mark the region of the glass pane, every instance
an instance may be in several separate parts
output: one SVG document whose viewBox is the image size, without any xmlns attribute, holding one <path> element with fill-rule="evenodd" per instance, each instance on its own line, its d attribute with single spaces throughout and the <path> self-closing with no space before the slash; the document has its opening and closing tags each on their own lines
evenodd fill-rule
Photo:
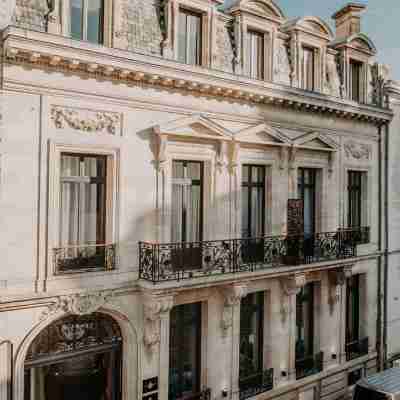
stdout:
<svg viewBox="0 0 400 400">
<path fill-rule="evenodd" d="M 181 11 L 180 10 L 179 17 L 178 38 L 178 60 L 182 62 L 186 62 L 186 53 L 187 31 L 187 18 L 185 13 Z"/>
<path fill-rule="evenodd" d="M 106 173 L 106 158 L 104 157 L 84 157 L 83 160 L 83 169 L 82 174 L 83 176 L 92 177 L 105 177 Z"/>
<path fill-rule="evenodd" d="M 251 194 L 251 237 L 259 237 L 263 235 L 263 195 L 262 197 L 263 192 L 262 188 L 253 187 Z"/>
<path fill-rule="evenodd" d="M 249 73 L 250 77 L 257 79 L 263 79 L 264 61 L 264 39 L 263 34 L 256 32 L 252 31 L 248 31 L 248 48 L 249 54 L 248 58 L 249 68 Z"/>
<path fill-rule="evenodd" d="M 61 227 L 60 232 L 60 245 L 63 246 L 79 244 L 79 208 L 80 204 L 79 191 L 79 183 L 74 183 L 66 182 L 61 184 L 61 196 L 60 223 Z"/>
<path fill-rule="evenodd" d="M 173 161 L 172 170 L 172 178 L 175 179 L 177 178 L 178 179 L 184 178 L 184 166 L 183 162 L 179 161 Z"/>
<path fill-rule="evenodd" d="M 245 165 L 242 168 L 242 182 L 248 182 L 249 180 L 249 167 Z"/>
<path fill-rule="evenodd" d="M 188 162 L 187 165 L 187 177 L 191 179 L 198 180 L 200 180 L 201 176 L 201 165 L 200 163 L 192 162 Z"/>
<path fill-rule="evenodd" d="M 242 200 L 241 198 L 242 206 L 242 237 L 250 237 L 249 226 L 249 201 L 248 203 L 249 195 L 249 188 L 247 187 L 242 187 Z"/>
<path fill-rule="evenodd" d="M 200 240 L 200 219 L 201 197 L 201 186 L 187 186 L 187 207 L 186 211 L 187 215 L 187 223 L 186 236 L 185 240 L 191 242 L 195 242 Z"/>
<path fill-rule="evenodd" d="M 87 0 L 87 40 L 94 43 L 102 43 L 103 23 L 103 0 Z"/>
<path fill-rule="evenodd" d="M 304 286 L 296 297 L 296 359 L 299 360 L 304 358 L 313 354 L 313 320 L 314 316 L 313 301 L 313 284 L 311 283 Z"/>
<path fill-rule="evenodd" d="M 79 176 L 80 174 L 80 160 L 79 156 L 75 156 L 65 155 L 63 154 L 61 157 L 61 175 L 62 177 L 66 177 Z"/>
<path fill-rule="evenodd" d="M 71 7 L 71 20 L 70 25 L 71 23 L 70 29 L 72 38 L 80 40 L 83 39 L 83 0 L 72 0 L 70 1 Z"/>
</svg>

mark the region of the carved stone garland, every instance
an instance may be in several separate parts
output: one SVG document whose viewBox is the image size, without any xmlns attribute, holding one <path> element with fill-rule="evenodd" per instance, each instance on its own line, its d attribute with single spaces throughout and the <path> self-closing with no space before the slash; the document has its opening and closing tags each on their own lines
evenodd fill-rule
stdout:
<svg viewBox="0 0 400 400">
<path fill-rule="evenodd" d="M 59 296 L 56 301 L 45 310 L 40 316 L 40 320 L 44 320 L 49 316 L 59 312 L 63 312 L 67 314 L 82 315 L 86 315 L 95 312 L 105 305 L 113 296 L 113 291 L 100 291 L 90 293 L 67 295 Z"/>
</svg>

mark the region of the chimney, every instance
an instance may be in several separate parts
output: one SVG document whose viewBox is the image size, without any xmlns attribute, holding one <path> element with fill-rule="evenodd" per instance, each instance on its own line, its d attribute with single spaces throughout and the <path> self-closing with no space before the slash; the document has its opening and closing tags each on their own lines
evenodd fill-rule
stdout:
<svg viewBox="0 0 400 400">
<path fill-rule="evenodd" d="M 336 37 L 339 38 L 347 37 L 360 32 L 361 28 L 361 22 L 360 13 L 366 9 L 365 5 L 358 3 L 349 3 L 335 13 L 332 17 L 335 21 L 336 29 Z"/>
</svg>

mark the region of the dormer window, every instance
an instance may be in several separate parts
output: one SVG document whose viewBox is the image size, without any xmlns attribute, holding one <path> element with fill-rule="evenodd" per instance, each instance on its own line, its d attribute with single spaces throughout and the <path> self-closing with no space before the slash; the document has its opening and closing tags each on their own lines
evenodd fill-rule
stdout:
<svg viewBox="0 0 400 400">
<path fill-rule="evenodd" d="M 92 42 L 92 43 L 103 44 L 104 40 L 104 0 L 70 0 L 70 33 L 72 38 Z"/>
<path fill-rule="evenodd" d="M 361 102 L 363 98 L 363 78 L 362 80 L 363 63 L 355 60 L 350 60 L 350 77 L 349 75 L 350 81 L 349 87 L 350 93 L 350 99 L 357 102 Z"/>
<path fill-rule="evenodd" d="M 264 52 L 264 34 L 256 31 L 249 30 L 247 33 L 248 41 L 248 58 L 249 76 L 254 79 L 263 80 L 264 78 L 264 61 L 265 57 Z"/>
<path fill-rule="evenodd" d="M 315 91 L 315 49 L 310 47 L 303 47 L 302 51 L 301 74 L 301 88 L 305 90 L 311 91 Z"/>
<path fill-rule="evenodd" d="M 178 53 L 178 60 L 184 63 L 194 65 L 201 65 L 202 63 L 202 15 L 185 9 L 180 9 L 179 12 Z"/>
</svg>

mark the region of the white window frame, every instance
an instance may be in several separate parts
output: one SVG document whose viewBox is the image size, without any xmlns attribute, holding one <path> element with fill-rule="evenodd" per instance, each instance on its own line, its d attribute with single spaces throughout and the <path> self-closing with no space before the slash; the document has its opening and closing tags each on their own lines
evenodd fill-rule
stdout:
<svg viewBox="0 0 400 400">
<path fill-rule="evenodd" d="M 53 264 L 53 254 L 54 248 L 60 247 L 60 235 L 59 235 L 61 224 L 60 212 L 61 176 L 61 157 L 62 153 L 93 155 L 107 156 L 106 183 L 106 211 L 105 234 L 105 244 L 114 244 L 116 241 L 117 205 L 117 186 L 118 182 L 117 175 L 119 167 L 119 151 L 115 149 L 108 149 L 90 146 L 78 146 L 61 143 L 51 142 L 50 147 L 49 172 L 49 213 L 48 262 L 48 275 L 52 276 L 56 276 Z M 78 269 L 76 273 L 82 272 Z M 68 273 L 69 276 L 75 273 Z"/>
<path fill-rule="evenodd" d="M 112 0 L 103 0 L 103 39 L 102 43 L 98 43 L 90 42 L 89 43 L 96 45 L 96 44 L 110 47 L 112 44 L 112 13 L 113 7 Z M 56 3 L 62 1 L 61 5 L 57 6 L 61 8 L 61 31 L 64 36 L 71 37 L 71 0 L 56 0 Z M 85 25 L 83 28 L 84 36 L 85 38 Z M 84 0 L 84 4 L 87 4 L 87 0 Z M 87 41 L 84 37 L 82 41 Z"/>
</svg>

